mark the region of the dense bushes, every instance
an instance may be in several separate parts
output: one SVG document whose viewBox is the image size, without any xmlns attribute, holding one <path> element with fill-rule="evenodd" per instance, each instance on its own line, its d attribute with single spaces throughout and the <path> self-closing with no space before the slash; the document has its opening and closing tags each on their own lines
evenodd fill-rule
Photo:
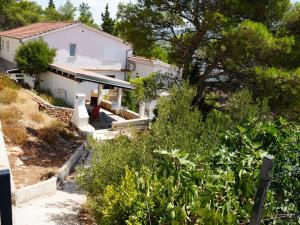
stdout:
<svg viewBox="0 0 300 225">
<path fill-rule="evenodd" d="M 298 127 L 287 122 L 283 119 L 272 119 L 265 101 L 255 103 L 250 93 L 246 91 L 233 95 L 223 111 L 214 110 L 203 120 L 199 111 L 190 104 L 196 91 L 186 85 L 172 89 L 170 98 L 160 98 L 158 118 L 150 131 L 132 138 L 120 137 L 112 141 L 101 144 L 92 143 L 91 148 L 93 152 L 92 164 L 90 168 L 82 169 L 78 179 L 87 192 L 91 208 L 98 224 L 232 224 L 247 223 L 252 208 L 258 176 L 263 156 L 271 153 L 275 158 L 274 174 L 275 178 L 267 199 L 268 206 L 265 212 L 265 221 L 280 222 L 277 217 L 281 215 L 294 215 L 299 209 L 299 199 L 297 192 L 300 184 L 299 180 L 300 138 Z M 293 220 L 289 220 L 289 224 L 293 224 Z M 291 179 L 290 174 L 295 174 Z"/>
<path fill-rule="evenodd" d="M 256 68 L 257 77 L 257 81 L 256 85 L 260 95 L 264 96 L 269 98 L 269 103 L 273 111 L 280 115 L 285 115 L 292 118 L 296 119 L 300 122 L 299 112 L 300 114 L 300 69 L 293 71 L 286 71 L 274 68 L 267 68 L 269 69 L 261 68 Z"/>
<path fill-rule="evenodd" d="M 139 169 L 143 166 L 152 167 L 154 159 L 153 159 L 151 150 L 154 147 L 150 147 L 151 144 L 147 134 L 145 134 L 135 138 L 131 139 L 127 138 L 129 137 L 122 136 L 112 141 L 108 141 L 104 143 L 99 143 L 95 141 L 90 138 L 89 141 L 90 148 L 93 149 L 93 157 L 91 162 L 93 166 L 88 169 L 82 169 L 79 177 L 78 175 L 78 180 L 89 193 L 94 196 L 100 196 L 103 192 L 107 185 L 118 182 L 123 176 L 125 172 L 126 165 Z"/>
</svg>

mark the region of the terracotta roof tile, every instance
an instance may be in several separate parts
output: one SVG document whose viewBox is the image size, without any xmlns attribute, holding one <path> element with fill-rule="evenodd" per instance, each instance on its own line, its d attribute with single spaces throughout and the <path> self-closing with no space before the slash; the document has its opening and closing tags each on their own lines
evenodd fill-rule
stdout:
<svg viewBox="0 0 300 225">
<path fill-rule="evenodd" d="M 14 29 L 1 32 L 0 31 L 0 36 L 4 36 L 19 39 L 23 39 L 31 37 L 45 33 L 56 30 L 75 24 L 77 22 L 39 22 L 41 23 L 37 23 Z"/>
</svg>

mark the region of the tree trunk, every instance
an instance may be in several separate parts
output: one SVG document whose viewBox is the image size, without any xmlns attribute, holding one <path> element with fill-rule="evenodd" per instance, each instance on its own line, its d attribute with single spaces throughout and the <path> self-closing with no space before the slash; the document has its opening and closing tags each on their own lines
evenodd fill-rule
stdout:
<svg viewBox="0 0 300 225">
<path fill-rule="evenodd" d="M 39 75 L 36 74 L 35 76 L 34 87 L 36 90 L 39 90 L 40 88 L 39 84 L 40 85 Z"/>
</svg>

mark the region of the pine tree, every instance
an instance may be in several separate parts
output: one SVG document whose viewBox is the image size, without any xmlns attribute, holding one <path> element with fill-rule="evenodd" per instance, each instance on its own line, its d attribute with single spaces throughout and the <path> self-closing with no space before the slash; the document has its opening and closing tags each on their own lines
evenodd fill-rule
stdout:
<svg viewBox="0 0 300 225">
<path fill-rule="evenodd" d="M 94 22 L 91 11 L 90 10 L 90 6 L 86 3 L 81 3 L 79 7 L 79 9 L 80 15 L 78 19 L 79 21 L 88 25 L 91 24 L 95 23 Z"/>
<path fill-rule="evenodd" d="M 53 0 L 49 0 L 48 7 L 49 8 L 55 8 L 55 4 L 54 4 Z"/>
<path fill-rule="evenodd" d="M 105 8 L 105 12 L 101 14 L 102 20 L 103 22 L 101 26 L 102 30 L 105 32 L 112 34 L 114 33 L 114 28 L 115 22 L 110 16 L 109 8 L 108 7 L 108 3 Z"/>
<path fill-rule="evenodd" d="M 59 7 L 61 8 L 58 9 L 58 13 L 59 12 L 61 16 L 61 20 L 64 21 L 74 21 L 74 17 L 76 16 L 76 12 L 77 8 L 72 4 L 70 0 L 67 0 L 65 4 Z"/>
</svg>

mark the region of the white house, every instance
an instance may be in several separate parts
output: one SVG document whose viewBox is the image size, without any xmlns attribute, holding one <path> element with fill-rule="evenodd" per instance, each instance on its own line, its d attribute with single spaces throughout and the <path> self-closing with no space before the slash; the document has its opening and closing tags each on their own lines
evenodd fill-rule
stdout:
<svg viewBox="0 0 300 225">
<path fill-rule="evenodd" d="M 128 56 L 128 62 L 131 73 L 132 78 L 141 77 L 145 77 L 152 73 L 158 72 L 163 73 L 167 73 L 173 75 L 178 75 L 179 72 L 177 67 L 171 65 L 160 60 L 153 58 L 149 59 L 144 57 L 138 56 Z"/>
<path fill-rule="evenodd" d="M 138 56 L 129 56 L 128 59 L 128 63 L 129 65 L 131 78 L 144 77 L 148 76 L 149 74 L 158 72 L 163 74 L 167 74 L 170 76 L 179 76 L 180 72 L 178 68 L 179 67 L 173 66 L 162 61 L 154 58 L 149 59 L 144 57 Z M 145 103 L 145 112 L 146 116 L 152 119 L 154 116 L 153 112 L 157 105 L 157 101 L 153 99 L 153 101 Z M 168 94 L 169 93 L 164 92 L 160 95 L 164 96 Z"/>
<path fill-rule="evenodd" d="M 1 46 L 0 57 L 9 62 L 14 63 L 14 58 L 16 50 L 19 46 L 30 40 L 41 38 L 51 47 L 57 49 L 57 54 L 53 64 L 57 65 L 62 65 L 64 68 L 79 69 L 96 74 L 104 75 L 121 80 L 125 80 L 127 69 L 127 59 L 132 53 L 132 46 L 119 38 L 101 31 L 87 26 L 81 23 L 73 22 L 42 22 L 2 32 L 0 32 Z M 57 97 L 62 98 L 67 102 L 73 106 L 75 104 L 70 99 L 75 97 L 76 93 L 83 91 L 90 100 L 92 91 L 98 89 L 98 84 L 86 81 L 81 81 L 80 85 L 80 89 L 74 91 L 72 86 L 69 85 L 65 78 L 51 74 L 55 77 L 56 83 L 50 82 L 52 78 L 48 78 L 44 75 L 41 76 L 42 86 L 43 88 L 51 90 L 53 95 Z M 34 82 L 33 78 L 25 75 L 23 80 L 32 87 Z"/>
<path fill-rule="evenodd" d="M 93 92 L 100 89 L 99 84 L 104 85 L 104 89 L 113 79 L 126 80 L 127 74 L 131 73 L 132 79 L 139 76 L 144 77 L 153 72 L 172 73 L 176 73 L 176 68 L 159 60 L 133 56 L 132 46 L 121 39 L 112 35 L 77 22 L 42 22 L 6 31 L 0 32 L 0 57 L 5 61 L 13 63 L 15 54 L 17 48 L 28 41 L 42 38 L 51 47 L 57 49 L 57 54 L 53 64 L 47 73 L 41 75 L 41 87 L 45 89 L 49 89 L 55 97 L 61 98 L 74 107 L 74 101 L 76 94 L 81 93 L 86 95 L 88 100 L 90 100 Z M 12 71 L 16 79 L 20 78 L 33 87 L 33 78 L 22 74 L 18 74 L 18 71 Z M 128 89 L 132 89 L 128 82 L 120 83 L 114 81 L 112 86 Z M 79 75 L 87 77 L 94 79 L 83 79 Z"/>
<path fill-rule="evenodd" d="M 103 71 L 109 75 L 114 75 L 118 78 L 123 79 L 126 71 L 127 57 L 132 54 L 132 46 L 119 38 L 109 34 L 77 22 L 46 22 L 44 23 L 38 23 L 10 30 L 2 32 L 0 32 L 1 46 L 0 57 L 10 62 L 14 62 L 14 58 L 16 49 L 25 42 L 39 38 L 42 38 L 51 47 L 57 49 L 57 55 L 54 62 L 73 68 L 90 69 L 99 73 Z"/>
</svg>

